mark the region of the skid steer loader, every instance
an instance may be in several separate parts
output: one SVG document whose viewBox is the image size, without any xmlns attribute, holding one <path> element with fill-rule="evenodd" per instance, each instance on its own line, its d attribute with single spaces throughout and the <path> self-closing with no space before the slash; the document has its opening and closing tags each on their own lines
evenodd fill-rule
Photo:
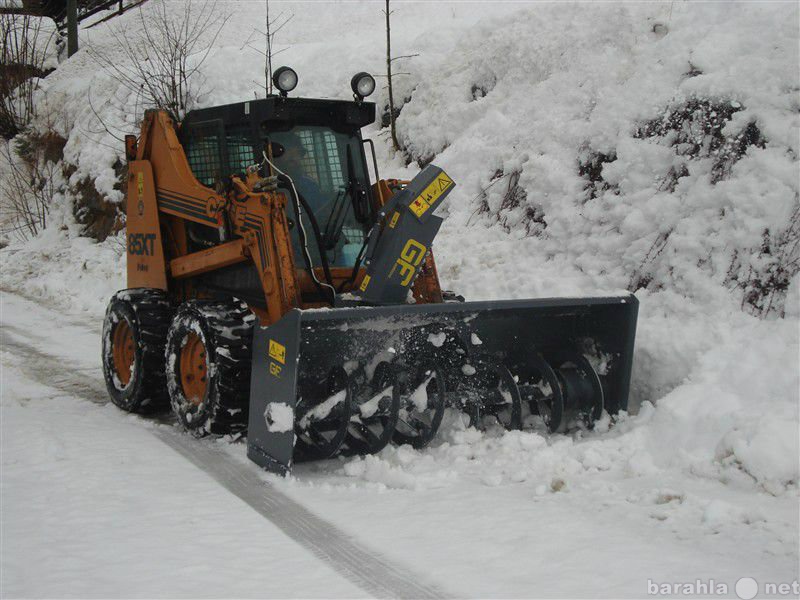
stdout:
<svg viewBox="0 0 800 600">
<path fill-rule="evenodd" d="M 141 413 L 171 408 L 184 428 L 197 436 L 246 432 L 249 458 L 270 471 L 285 474 L 296 461 L 328 458 L 341 454 L 373 453 L 392 443 L 423 447 L 434 439 L 446 409 L 460 409 L 475 427 L 539 427 L 557 433 L 573 427 L 590 428 L 603 412 L 626 410 L 638 305 L 633 296 L 466 302 L 440 287 L 431 245 L 442 221 L 440 209 L 457 185 L 442 169 L 430 164 L 411 181 L 380 179 L 372 141 L 361 137 L 361 128 L 375 122 L 375 105 L 364 100 L 376 86 L 367 73 L 353 77 L 354 101 L 290 98 L 297 74 L 284 66 L 273 77 L 280 95 L 189 112 L 180 124 L 163 110 L 146 112 L 139 137 L 127 135 L 127 287 L 109 302 L 103 329 L 103 368 L 111 400 L 123 410 Z"/>
</svg>

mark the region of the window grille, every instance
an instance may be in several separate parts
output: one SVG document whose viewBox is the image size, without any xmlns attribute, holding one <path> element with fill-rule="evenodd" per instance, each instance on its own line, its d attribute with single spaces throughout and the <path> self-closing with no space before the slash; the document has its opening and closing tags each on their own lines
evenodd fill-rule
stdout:
<svg viewBox="0 0 800 600">
<path fill-rule="evenodd" d="M 221 152 L 222 146 L 220 142 L 224 134 L 221 121 L 216 120 L 192 124 L 187 140 L 184 145 L 190 168 L 197 179 L 206 186 L 212 187 L 224 174 L 223 159 Z"/>
</svg>

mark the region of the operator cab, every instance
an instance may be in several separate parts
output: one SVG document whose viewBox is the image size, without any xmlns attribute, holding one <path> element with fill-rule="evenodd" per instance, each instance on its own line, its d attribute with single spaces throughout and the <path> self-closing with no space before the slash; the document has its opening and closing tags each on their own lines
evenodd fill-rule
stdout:
<svg viewBox="0 0 800 600">
<path fill-rule="evenodd" d="M 369 199 L 369 182 L 363 158 L 362 143 L 358 135 L 344 131 L 337 131 L 325 126 L 297 123 L 286 131 L 270 131 L 265 138 L 273 149 L 273 163 L 292 179 L 297 193 L 305 200 L 316 221 L 320 235 L 319 244 L 315 243 L 312 223 L 304 212 L 301 217 L 309 242 L 309 250 L 314 264 L 320 265 L 320 245 L 324 250 L 330 267 L 353 267 L 363 244 L 368 228 L 373 221 Z M 300 241 L 298 228 L 293 226 L 291 232 L 296 256 L 300 256 Z M 293 204 L 289 209 L 290 222 L 296 224 L 299 219 Z"/>
<path fill-rule="evenodd" d="M 314 267 L 321 267 L 323 251 L 330 267 L 353 269 L 375 216 L 364 143 L 360 129 L 375 121 L 375 105 L 369 102 L 294 98 L 272 96 L 263 99 L 190 111 L 182 122 L 179 136 L 193 174 L 205 186 L 219 190 L 224 189 L 231 176 L 244 175 L 247 168 L 260 164 L 264 176 L 270 173 L 264 159 L 265 153 L 278 169 L 290 177 L 298 194 L 312 212 L 316 227 L 304 209 L 298 217 L 291 190 L 284 190 L 290 200 L 287 210 L 296 265 L 300 268 L 304 266 L 301 224 L 305 233 L 306 246 Z M 187 228 L 192 245 L 198 250 L 223 242 L 217 229 L 193 224 Z M 219 285 L 244 285 L 243 276 L 257 297 L 258 280 L 253 274 L 234 274 L 232 270 Z M 217 273 L 212 278 L 225 277 L 224 273 Z"/>
</svg>

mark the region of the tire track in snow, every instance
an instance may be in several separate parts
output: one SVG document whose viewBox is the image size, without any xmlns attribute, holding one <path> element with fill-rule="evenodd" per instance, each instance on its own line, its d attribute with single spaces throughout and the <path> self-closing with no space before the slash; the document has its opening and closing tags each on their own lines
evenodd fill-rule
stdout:
<svg viewBox="0 0 800 600">
<path fill-rule="evenodd" d="M 327 563 L 343 576 L 372 596 L 378 598 L 444 598 L 453 597 L 433 585 L 425 583 L 423 578 L 390 562 L 375 552 L 365 548 L 350 536 L 296 502 L 267 483 L 260 481 L 258 468 L 242 464 L 226 454 L 194 439 L 187 435 L 179 435 L 159 427 L 155 435 L 188 460 L 203 470 L 230 491 L 275 525 L 289 537 L 311 552 L 319 559 Z"/>
<path fill-rule="evenodd" d="M 22 341 L 22 337 L 28 337 L 23 330 L 5 323 L 0 328 L 0 345 L 3 351 L 22 359 L 15 364 L 27 376 L 34 380 L 72 396 L 78 397 L 103 406 L 109 402 L 104 382 L 96 379 L 100 369 L 74 366 L 54 356 L 41 352 L 34 346 Z M 7 335 L 12 332 L 12 336 Z"/>
<path fill-rule="evenodd" d="M 222 450 L 180 432 L 175 427 L 156 424 L 149 429 L 157 438 L 204 472 L 281 530 L 284 534 L 330 566 L 339 574 L 374 598 L 392 598 L 429 599 L 454 597 L 426 580 L 427 578 L 392 563 L 378 553 L 361 545 L 356 539 L 296 502 L 260 478 L 262 472 L 254 465 L 240 462 Z M 23 359 L 14 363 L 28 376 L 64 393 L 101 405 L 108 404 L 109 400 L 99 369 L 78 367 L 61 358 L 43 352 L 33 345 L 37 341 L 26 331 L 5 321 L 0 327 L 0 339 L 3 351 Z"/>
</svg>

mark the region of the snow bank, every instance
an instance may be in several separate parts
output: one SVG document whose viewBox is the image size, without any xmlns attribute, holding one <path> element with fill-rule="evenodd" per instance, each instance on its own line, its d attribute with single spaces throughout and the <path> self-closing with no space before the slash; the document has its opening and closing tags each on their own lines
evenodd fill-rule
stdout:
<svg viewBox="0 0 800 600">
<path fill-rule="evenodd" d="M 736 480 L 742 472 L 772 493 L 781 493 L 787 485 L 797 485 L 800 473 L 800 447 L 798 427 L 800 404 L 800 377 L 798 373 L 798 332 L 779 323 L 742 322 L 717 346 L 702 356 L 685 383 L 660 399 L 648 427 L 648 447 L 657 463 L 667 465 L 676 463 L 689 468 L 697 474 L 718 477 L 724 480 Z"/>
<path fill-rule="evenodd" d="M 126 267 L 126 244 L 124 232 L 108 238 L 102 243 L 77 235 L 74 223 L 68 227 L 62 222 L 60 227 L 52 226 L 35 239 L 25 244 L 14 244 L 2 250 L 0 262 L 0 288 L 16 291 L 29 298 L 56 305 L 68 312 L 85 313 L 95 320 L 99 329 L 110 297 L 124 286 Z"/>
<path fill-rule="evenodd" d="M 737 285 L 745 293 L 765 279 L 784 248 L 779 240 L 798 216 L 798 98 L 797 5 L 774 4 L 584 5 L 538 4 L 520 9 L 513 19 L 490 19 L 466 31 L 454 51 L 420 66 L 418 81 L 399 119 L 400 136 L 410 156 L 424 161 L 434 157 L 462 186 L 449 205 L 451 215 L 442 232 L 446 247 L 439 254 L 445 272 L 464 284 L 479 266 L 499 272 L 492 295 L 524 294 L 522 280 L 541 275 L 542 263 L 550 263 L 546 279 L 536 290 L 624 288 L 674 291 L 703 303 L 723 303 Z M 480 254 L 456 250 L 466 231 L 479 238 Z M 773 301 L 780 314 L 781 291 Z M 532 257 L 530 261 L 513 260 L 521 254 Z M 514 272 L 503 270 L 502 264 L 514 264 Z M 796 224 L 792 240 L 800 237 Z"/>
</svg>

